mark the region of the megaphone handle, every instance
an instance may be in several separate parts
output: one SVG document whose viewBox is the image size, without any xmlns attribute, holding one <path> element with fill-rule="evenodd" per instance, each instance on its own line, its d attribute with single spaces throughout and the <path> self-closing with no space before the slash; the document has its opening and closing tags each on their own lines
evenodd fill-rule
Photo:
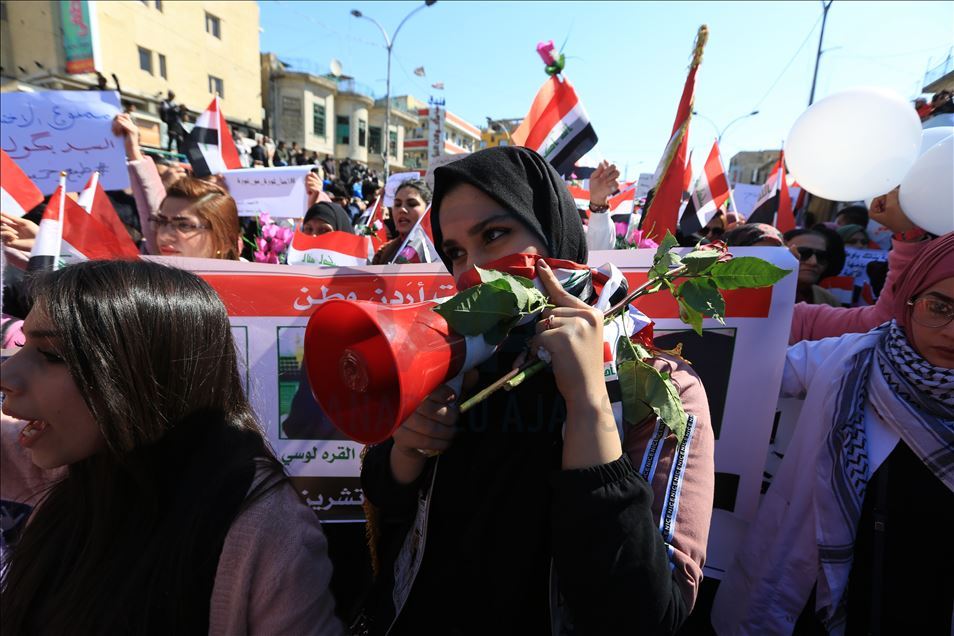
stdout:
<svg viewBox="0 0 954 636">
<path fill-rule="evenodd" d="M 444 384 L 451 387 L 457 397 L 456 402 L 460 402 L 460 396 L 465 372 L 461 372 L 456 376 L 445 382 Z M 417 451 L 422 455 L 429 458 L 440 455 L 441 451 L 437 451 L 417 448 Z"/>
</svg>

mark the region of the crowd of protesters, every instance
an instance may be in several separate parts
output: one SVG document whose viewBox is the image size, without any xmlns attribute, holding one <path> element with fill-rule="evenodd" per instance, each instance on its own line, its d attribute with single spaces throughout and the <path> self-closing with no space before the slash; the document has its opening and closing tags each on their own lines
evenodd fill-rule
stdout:
<svg viewBox="0 0 954 636">
<path fill-rule="evenodd" d="M 685 243 L 786 247 L 798 261 L 795 303 L 781 394 L 806 399 L 794 440 L 715 598 L 700 602 L 714 487 L 715 438 L 702 379 L 681 356 L 654 348 L 647 364 L 672 380 L 689 418 L 691 446 L 651 417 L 627 423 L 611 408 L 604 370 L 603 312 L 617 298 L 563 289 L 547 261 L 586 263 L 590 250 L 615 248 L 616 233 L 606 203 L 619 186 L 617 167 L 604 162 L 591 177 L 589 210 L 578 210 L 564 180 L 543 157 L 523 147 L 482 149 L 397 186 L 381 217 L 389 231 L 369 264 L 391 264 L 428 208 L 437 254 L 458 283 L 468 271 L 516 254 L 528 255 L 551 304 L 538 323 L 505 343 L 456 390 L 444 385 L 427 397 L 387 442 L 369 447 L 360 474 L 369 512 L 368 545 L 338 528 L 322 528 L 291 486 L 241 388 L 226 308 L 209 285 L 191 273 L 144 261 L 90 261 L 45 274 L 24 273 L 43 205 L 19 219 L 3 215 L 4 278 L 3 348 L 20 350 L 3 364 L 2 499 L 16 495 L 23 523 L 3 525 L 0 618 L 4 633 L 244 633 L 359 634 L 492 633 L 672 634 L 695 627 L 689 615 L 700 605 L 719 634 L 832 633 L 950 633 L 954 580 L 943 565 L 954 561 L 954 480 L 954 232 L 937 237 L 916 226 L 903 211 L 897 189 L 784 233 L 727 209 Z M 222 178 L 196 178 L 176 162 L 146 156 L 130 116 L 119 115 L 113 131 L 124 140 L 131 190 L 109 196 L 143 254 L 235 260 L 249 258 L 255 221 L 242 220 Z M 360 231 L 385 185 L 373 169 L 263 136 L 247 152 L 250 167 L 314 166 L 306 179 L 309 202 L 293 225 L 307 235 Z M 891 235 L 886 265 L 868 270 L 876 298 L 867 304 L 836 299 L 824 282 L 844 272 L 847 250 L 875 248 L 874 225 Z M 466 419 L 456 405 L 512 368 L 531 339 L 552 355 L 551 372 L 527 381 L 515 400 L 499 392 Z M 951 114 L 951 93 L 916 106 L 925 124 Z M 351 563 L 373 563 L 375 575 L 342 582 L 331 577 Z M 161 111 L 167 124 L 184 116 L 170 91 Z M 537 432 L 517 435 L 507 428 L 513 416 Z M 466 426 L 475 416 L 490 425 L 479 433 Z M 668 478 L 673 465 L 682 472 L 678 486 Z"/>
</svg>

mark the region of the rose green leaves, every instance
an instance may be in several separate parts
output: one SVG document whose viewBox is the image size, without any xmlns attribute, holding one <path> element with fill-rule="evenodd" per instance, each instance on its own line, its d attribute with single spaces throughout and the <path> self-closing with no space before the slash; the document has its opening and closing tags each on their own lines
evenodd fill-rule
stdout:
<svg viewBox="0 0 954 636">
<path fill-rule="evenodd" d="M 773 285 L 790 272 L 761 259 L 754 257 L 732 257 L 720 242 L 711 246 L 698 246 L 689 253 L 681 257 L 671 252 L 679 242 L 668 232 L 656 253 L 649 274 L 649 280 L 654 282 L 647 291 L 651 293 L 666 287 L 677 301 L 681 320 L 692 327 L 695 332 L 701 335 L 703 317 L 710 316 L 724 325 L 725 303 L 721 290 L 756 288 Z M 676 284 L 678 278 L 681 282 Z"/>
<path fill-rule="evenodd" d="M 492 345 L 498 344 L 505 339 L 510 329 L 526 316 L 540 311 L 548 306 L 546 297 L 534 287 L 533 282 L 523 277 L 510 275 L 493 270 L 485 270 L 478 267 L 477 271 L 482 282 L 459 293 L 449 300 L 434 308 L 455 332 L 467 336 L 483 335 L 486 342 Z"/>
<path fill-rule="evenodd" d="M 677 390 L 668 373 L 660 372 L 646 361 L 653 357 L 649 350 L 625 337 L 620 337 L 617 347 L 617 370 L 623 401 L 623 413 L 625 421 L 631 424 L 639 424 L 652 414 L 658 416 L 668 428 L 673 431 L 680 444 L 684 436 L 688 418 L 684 410 Z"/>
</svg>

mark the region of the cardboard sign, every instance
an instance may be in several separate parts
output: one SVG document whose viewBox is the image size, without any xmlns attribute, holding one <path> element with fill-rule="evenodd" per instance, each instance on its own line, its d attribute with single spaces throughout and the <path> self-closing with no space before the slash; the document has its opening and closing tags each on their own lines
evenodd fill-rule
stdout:
<svg viewBox="0 0 954 636">
<path fill-rule="evenodd" d="M 308 196 L 305 184 L 305 180 L 312 167 L 312 165 L 268 168 L 251 168 L 228 170 L 222 173 L 229 192 L 236 202 L 240 216 L 257 216 L 265 211 L 273 217 L 303 217 L 307 210 Z"/>
<path fill-rule="evenodd" d="M 122 111 L 118 93 L 111 91 L 40 91 L 1 93 L 0 99 L 0 145 L 44 194 L 52 194 L 58 186 L 60 171 L 67 173 L 67 191 L 80 191 L 94 172 L 100 172 L 100 182 L 105 190 L 118 190 L 130 187 L 123 140 L 112 133 L 112 119 Z"/>
</svg>

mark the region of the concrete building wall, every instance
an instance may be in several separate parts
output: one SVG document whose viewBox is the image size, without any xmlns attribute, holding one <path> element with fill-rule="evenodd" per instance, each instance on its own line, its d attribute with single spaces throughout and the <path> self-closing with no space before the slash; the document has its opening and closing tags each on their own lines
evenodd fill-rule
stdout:
<svg viewBox="0 0 954 636">
<path fill-rule="evenodd" d="M 117 75 L 125 97 L 135 97 L 153 111 L 169 88 L 176 92 L 176 100 L 196 112 L 204 111 L 213 96 L 209 75 L 222 81 L 222 108 L 228 120 L 257 128 L 262 126 L 261 74 L 259 51 L 259 6 L 251 1 L 216 2 L 210 1 L 115 1 L 90 2 L 91 20 L 97 26 L 94 32 L 98 71 L 112 83 L 112 74 Z M 34 82 L 39 69 L 33 61 L 38 61 L 50 72 L 74 84 L 95 85 L 95 74 L 66 76 L 61 29 L 60 3 L 48 0 L 4 2 L 5 19 L 2 25 L 2 62 L 4 76 Z M 218 37 L 207 31 L 207 13 L 218 20 Z M 140 46 L 151 61 L 152 72 L 141 69 Z M 55 87 L 57 82 L 41 80 L 41 85 Z M 162 73 L 161 54 L 164 58 L 165 78 Z"/>
</svg>

